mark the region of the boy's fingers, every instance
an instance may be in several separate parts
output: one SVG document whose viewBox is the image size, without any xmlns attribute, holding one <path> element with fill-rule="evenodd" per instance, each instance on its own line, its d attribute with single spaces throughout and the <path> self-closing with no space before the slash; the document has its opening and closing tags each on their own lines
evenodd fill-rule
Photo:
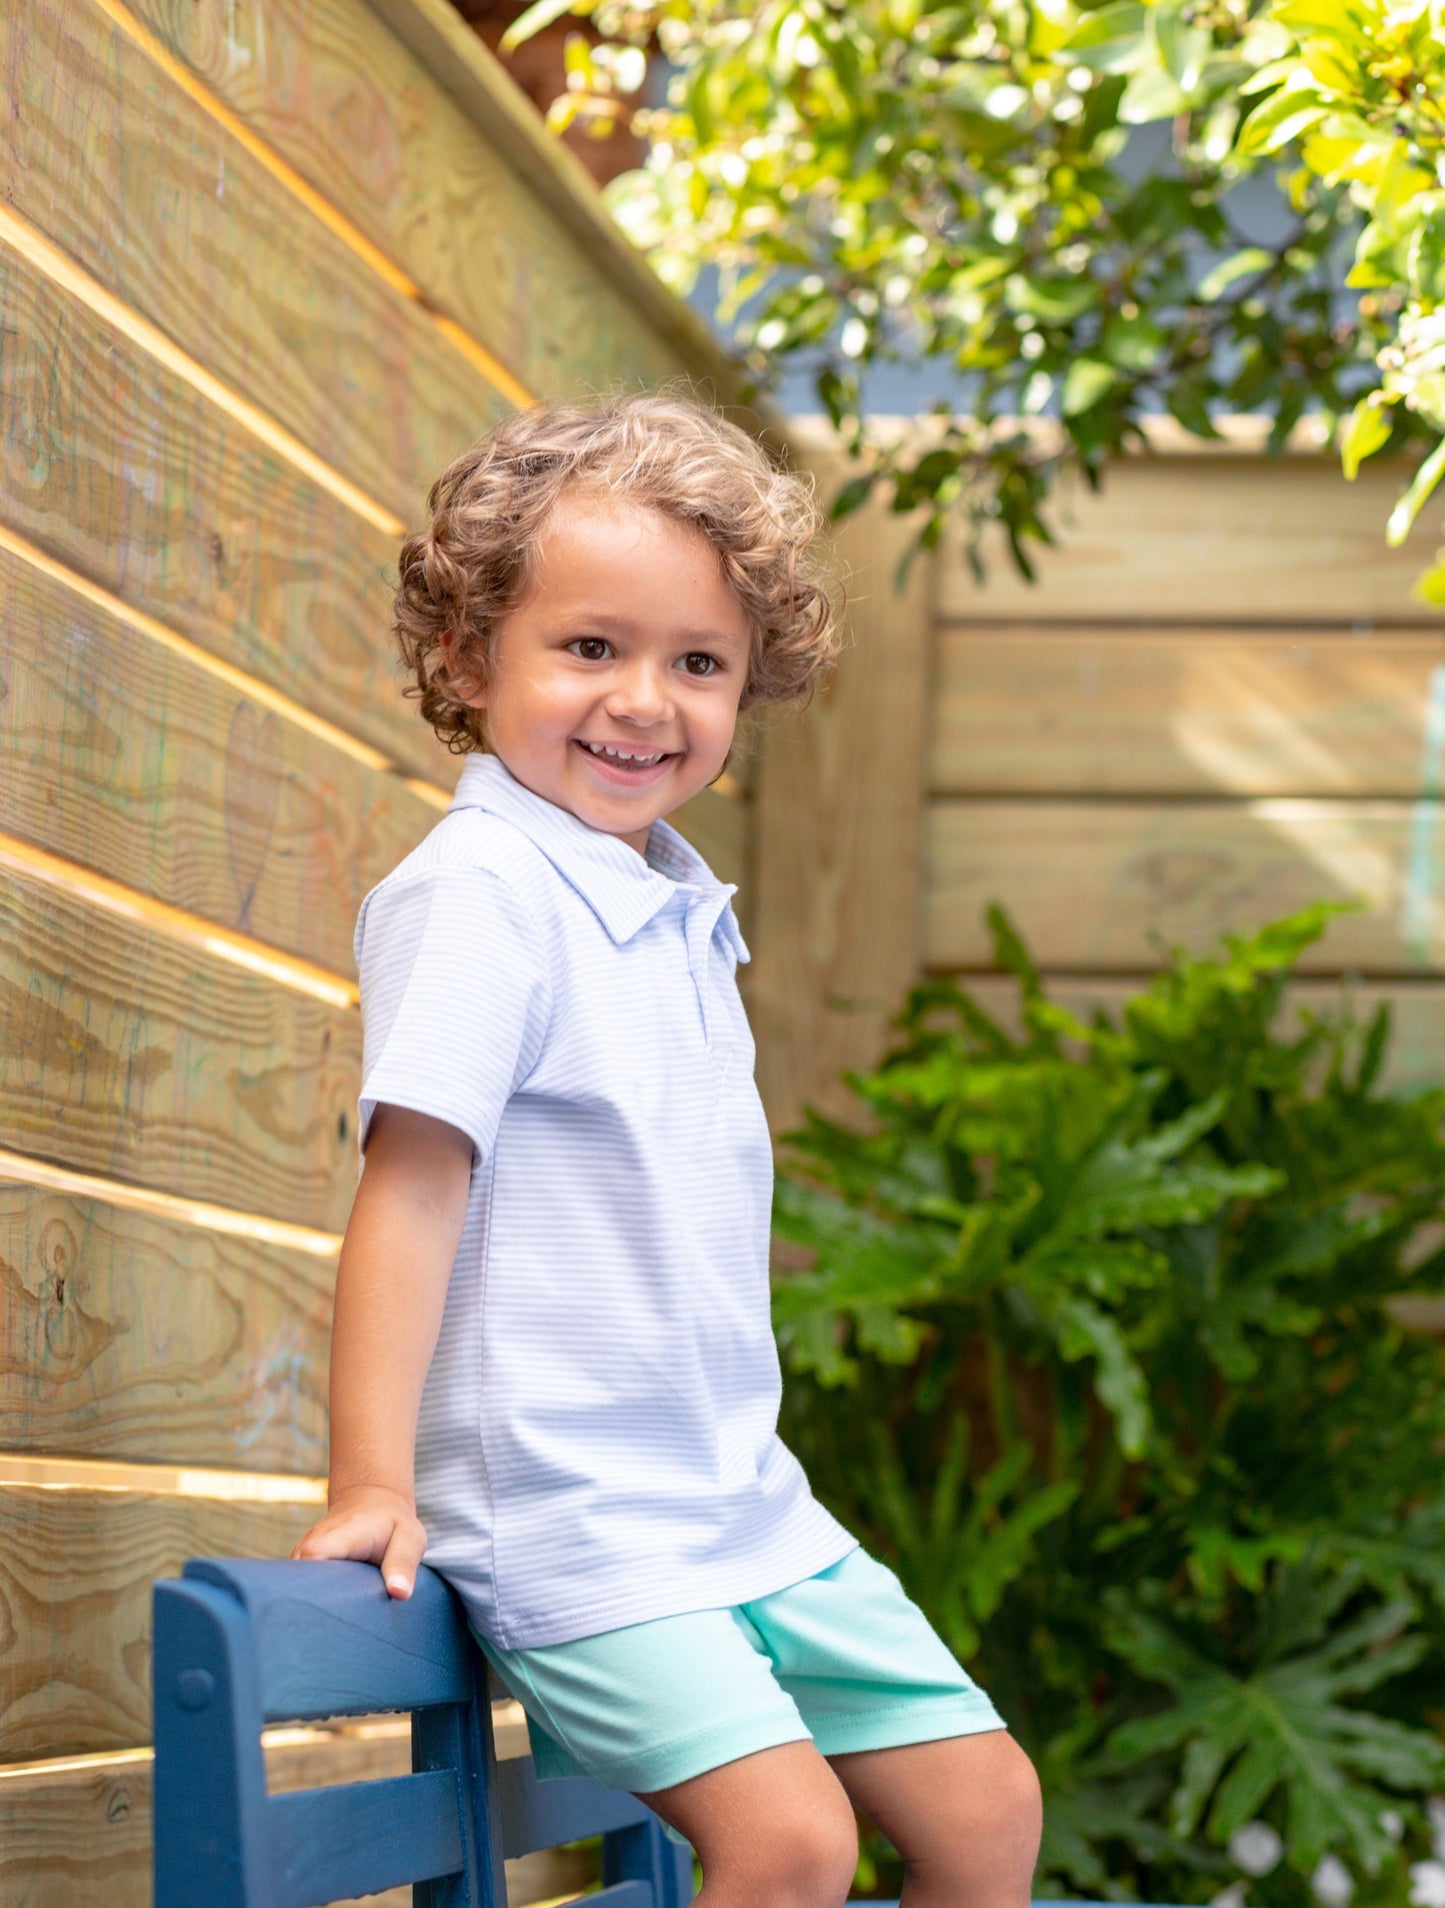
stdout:
<svg viewBox="0 0 1445 1908">
<path fill-rule="evenodd" d="M 399 1599 L 409 1597 L 413 1590 L 416 1574 L 426 1548 L 426 1533 L 419 1523 L 413 1522 L 404 1525 L 399 1523 L 394 1529 L 381 1564 L 384 1582 L 389 1594 Z"/>
<path fill-rule="evenodd" d="M 294 1560 L 360 1560 L 380 1565 L 387 1591 L 396 1598 L 410 1597 L 427 1542 L 426 1531 L 414 1517 L 403 1518 L 379 1514 L 344 1513 L 337 1517 L 323 1519 L 299 1541 L 290 1554 Z"/>
<path fill-rule="evenodd" d="M 334 1524 L 324 1521 L 306 1534 L 290 1553 L 295 1560 L 346 1559 L 377 1562 L 385 1551 L 389 1531 L 374 1520 L 345 1517 Z"/>
</svg>

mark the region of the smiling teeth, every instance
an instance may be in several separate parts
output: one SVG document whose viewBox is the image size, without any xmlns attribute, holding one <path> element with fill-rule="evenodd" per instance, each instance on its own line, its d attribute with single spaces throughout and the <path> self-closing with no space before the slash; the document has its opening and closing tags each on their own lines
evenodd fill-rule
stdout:
<svg viewBox="0 0 1445 1908">
<path fill-rule="evenodd" d="M 624 762 L 634 762 L 640 765 L 652 765 L 661 760 L 666 752 L 657 752 L 647 755 L 635 754 L 601 745 L 584 742 L 582 746 L 593 754 Z"/>
</svg>

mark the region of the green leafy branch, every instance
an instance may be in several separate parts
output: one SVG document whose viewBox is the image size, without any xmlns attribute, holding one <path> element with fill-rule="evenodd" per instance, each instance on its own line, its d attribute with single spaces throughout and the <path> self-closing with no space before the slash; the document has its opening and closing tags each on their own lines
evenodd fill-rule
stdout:
<svg viewBox="0 0 1445 1908">
<path fill-rule="evenodd" d="M 1096 488 L 1111 458 L 1144 443 L 1143 419 L 1161 403 L 1190 434 L 1215 437 L 1220 410 L 1267 416 L 1274 451 L 1309 411 L 1338 436 L 1347 475 L 1367 456 L 1440 438 L 1445 348 L 1439 315 L 1445 43 L 1438 0 L 1106 0 L 971 0 L 969 5 L 926 5 L 923 0 L 570 0 L 540 0 L 512 30 L 512 41 L 567 12 L 592 18 L 603 44 L 570 41 L 568 91 L 552 120 L 607 131 L 624 115 L 649 144 L 646 165 L 608 187 L 610 209 L 670 286 L 687 293 L 705 264 L 720 272 L 720 315 L 734 324 L 747 373 L 764 389 L 791 358 L 813 367 L 819 401 L 862 466 L 833 504 L 844 515 L 876 490 L 920 519 L 919 548 L 960 524 L 974 574 L 984 577 L 985 534 L 994 527 L 1027 577 L 1036 547 L 1053 543 L 1046 504 L 1068 469 Z M 945 398 L 905 436 L 888 440 L 862 412 L 866 368 L 890 357 L 936 363 L 968 390 L 962 408 Z M 1228 214 L 1228 192 L 1262 164 L 1275 167 L 1295 216 L 1287 238 L 1268 249 L 1244 240 Z M 1158 119 L 1171 123 L 1175 172 L 1134 183 L 1114 164 L 1132 129 Z M 1389 522 L 1391 540 L 1403 538 L 1445 466 L 1445 450 L 1426 461 Z M 648 59 L 660 51 L 671 67 L 664 104 L 636 105 Z M 1201 279 L 1195 262 L 1202 246 L 1222 256 Z M 1420 586 L 1432 602 L 1445 586 L 1435 569 Z"/>
</svg>

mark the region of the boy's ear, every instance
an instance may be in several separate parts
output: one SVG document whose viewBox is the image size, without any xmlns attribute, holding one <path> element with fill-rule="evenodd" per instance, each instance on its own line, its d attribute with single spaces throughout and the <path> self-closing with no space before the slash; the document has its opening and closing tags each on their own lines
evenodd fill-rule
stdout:
<svg viewBox="0 0 1445 1908">
<path fill-rule="evenodd" d="M 468 706 L 482 708 L 485 704 L 485 686 L 479 683 L 459 656 L 457 641 L 454 632 L 446 631 L 440 635 L 440 645 L 446 670 L 456 692 Z"/>
</svg>

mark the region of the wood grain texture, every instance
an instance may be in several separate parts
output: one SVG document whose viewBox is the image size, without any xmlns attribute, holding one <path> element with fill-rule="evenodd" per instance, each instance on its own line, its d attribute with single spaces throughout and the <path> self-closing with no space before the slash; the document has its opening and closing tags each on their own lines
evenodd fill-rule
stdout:
<svg viewBox="0 0 1445 1908">
<path fill-rule="evenodd" d="M 1432 696 L 1445 709 L 1445 635 L 1384 630 L 1368 637 L 1318 631 L 1147 630 L 1120 632 L 1083 627 L 1055 631 L 1007 625 L 945 624 L 938 631 L 938 686 L 932 709 L 929 785 L 934 794 L 1007 793 L 1415 796 L 1442 768 L 1425 747 Z"/>
<path fill-rule="evenodd" d="M 988 967 L 992 955 L 982 911 L 995 898 L 1007 908 L 1042 968 L 1139 971 L 1156 964 L 1148 933 L 1206 952 L 1225 931 L 1247 931 L 1321 899 L 1361 896 L 1368 911 L 1341 917 L 1301 959 L 1301 970 L 1404 974 L 1445 970 L 1445 819 L 1439 803 L 1316 801 L 1189 803 L 1039 801 L 936 801 L 929 807 L 925 835 L 926 897 L 925 958 L 930 967 Z"/>
<path fill-rule="evenodd" d="M 152 1893 L 153 1766 L 149 1760 L 98 1768 L 6 1776 L 0 1769 L 0 1807 L 7 1829 L 0 1841 L 0 1898 L 28 1908 L 150 1908 Z M 267 1790 L 278 1794 L 331 1782 L 376 1779 L 410 1772 L 409 1732 L 371 1740 L 339 1737 L 331 1744 L 267 1750 Z M 412 1908 L 409 1887 L 368 1898 L 367 1908 Z"/>
<path fill-rule="evenodd" d="M 0 1769 L 0 1813 L 6 1826 L 0 1841 L 0 1898 L 17 1908 L 150 1908 L 153 1774 L 149 1760 L 127 1764 L 8 1776 Z M 273 1794 L 338 1783 L 399 1776 L 410 1772 L 409 1727 L 364 1735 L 348 1730 L 307 1742 L 270 1745 L 266 1751 L 267 1788 Z M 582 1891 L 596 1881 L 601 1866 L 594 1851 L 581 1848 L 539 1852 L 505 1863 L 508 1908 Z M 405 1887 L 365 1898 L 365 1908 L 412 1908 L 412 1891 Z M 498 1755 L 504 1755 L 503 1730 L 497 1729 Z M 338 1903 L 335 1908 L 362 1908 L 362 1904 Z"/>
<path fill-rule="evenodd" d="M 176 376 L 123 339 L 4 247 L 0 249 L 0 515 L 14 530 L 123 600 L 378 749 L 410 773 L 452 785 L 456 765 L 399 692 L 388 631 L 396 551 L 391 541 L 308 481 Z"/>
<path fill-rule="evenodd" d="M 157 324 L 203 364 L 263 407 L 350 479 L 408 521 L 415 518 L 435 473 L 509 407 L 412 300 L 392 289 L 94 7 L 40 0 L 0 24 L 0 76 L 11 107 L 0 161 L 0 189 L 11 206 L 47 233 L 108 288 Z"/>
<path fill-rule="evenodd" d="M 438 812 L 397 779 L 365 767 L 93 606 L 5 550 L 0 550 L 0 810 L 7 831 L 157 898 L 351 977 L 356 914 L 365 895 L 437 823 Z"/>
<path fill-rule="evenodd" d="M 360 1017 L 212 960 L 26 881 L 0 880 L 0 1146 L 85 1171 L 322 1229 L 343 1229 L 355 1184 L 355 1101 L 360 1063 Z"/>
<path fill-rule="evenodd" d="M 148 1761 L 92 1770 L 0 1777 L 0 1815 L 6 1827 L 0 1838 L 0 1898 L 17 1908 L 151 1908 L 152 1768 Z"/>
<path fill-rule="evenodd" d="M 1239 455 L 1123 459 L 1112 467 L 1098 496 L 1078 484 L 1062 489 L 1046 513 L 1060 545 L 1037 556 L 1038 583 L 1031 585 L 1019 578 L 999 540 L 983 545 L 988 574 L 984 587 L 974 584 L 957 542 L 946 539 L 940 553 L 939 608 L 947 620 L 1182 623 L 1227 622 L 1252 627 L 1267 623 L 1349 626 L 1356 621 L 1439 627 L 1439 611 L 1411 600 L 1410 585 L 1429 560 L 1427 542 L 1419 538 L 1392 552 L 1384 542 L 1385 521 L 1412 468 L 1400 460 L 1366 462 L 1354 484 L 1345 483 L 1335 457 L 1269 459 Z"/>
<path fill-rule="evenodd" d="M 927 561 L 914 563 L 904 595 L 893 592 L 895 563 L 913 536 L 912 526 L 880 509 L 868 509 L 844 520 L 836 534 L 849 579 L 848 648 L 832 680 L 802 715 L 779 715 L 755 759 L 751 817 L 753 963 L 742 972 L 758 1050 L 758 1085 L 775 1132 L 794 1124 L 804 1103 L 836 1111 L 848 1102 L 840 1071 L 872 1063 L 919 960 L 919 861 L 932 578 Z M 807 460 L 822 486 L 836 481 L 837 470 L 815 453 Z"/>
<path fill-rule="evenodd" d="M 552 399 L 614 384 L 648 384 L 686 369 L 682 359 L 651 330 L 629 298 L 581 250 L 550 208 L 489 144 L 484 127 L 474 124 L 367 6 L 349 0 L 131 0 L 134 12 L 236 112 L 409 274 L 430 303 L 465 326 L 537 395 Z"/>
<path fill-rule="evenodd" d="M 188 1497 L 6 1487 L 0 1490 L 0 1762 L 130 1747 L 148 1741 L 150 1728 L 151 1586 L 157 1577 L 177 1575 L 186 1558 L 197 1556 L 284 1556 L 315 1519 L 315 1506 L 217 1501 Z"/>
<path fill-rule="evenodd" d="M 603 210 L 594 177 L 570 142 L 548 133 L 543 117 L 451 0 L 364 0 L 368 7 L 457 103 L 498 154 L 556 216 L 573 243 L 621 293 L 695 377 L 707 378 L 725 404 L 738 387 L 738 369 L 705 319 L 666 287 Z M 772 407 L 755 397 L 739 420 L 747 430 L 780 429 L 782 420 Z"/>
<path fill-rule="evenodd" d="M 326 1375 L 334 1262 L 15 1183 L 0 1182 L 0 1449 L 12 1452 L 141 1460 L 308 1475 L 327 1471 Z"/>
<path fill-rule="evenodd" d="M 1357 1020 L 1366 1021 L 1383 1001 L 1392 1009 L 1392 1034 L 1380 1083 L 1394 1091 L 1413 1091 L 1445 1085 L 1445 987 L 1433 981 L 1347 982 L 1306 976 L 1293 982 L 1280 1021 L 1281 1029 L 1297 1028 L 1302 1010 L 1340 1017 L 1347 999 Z M 1061 973 L 1043 976 L 1048 997 L 1086 1022 L 1097 1008 L 1118 1021 L 1124 1003 L 1143 987 L 1143 980 Z M 981 1006 L 1012 1034 L 1022 1032 L 1018 988 L 1010 977 L 972 974 L 963 983 Z"/>
</svg>

